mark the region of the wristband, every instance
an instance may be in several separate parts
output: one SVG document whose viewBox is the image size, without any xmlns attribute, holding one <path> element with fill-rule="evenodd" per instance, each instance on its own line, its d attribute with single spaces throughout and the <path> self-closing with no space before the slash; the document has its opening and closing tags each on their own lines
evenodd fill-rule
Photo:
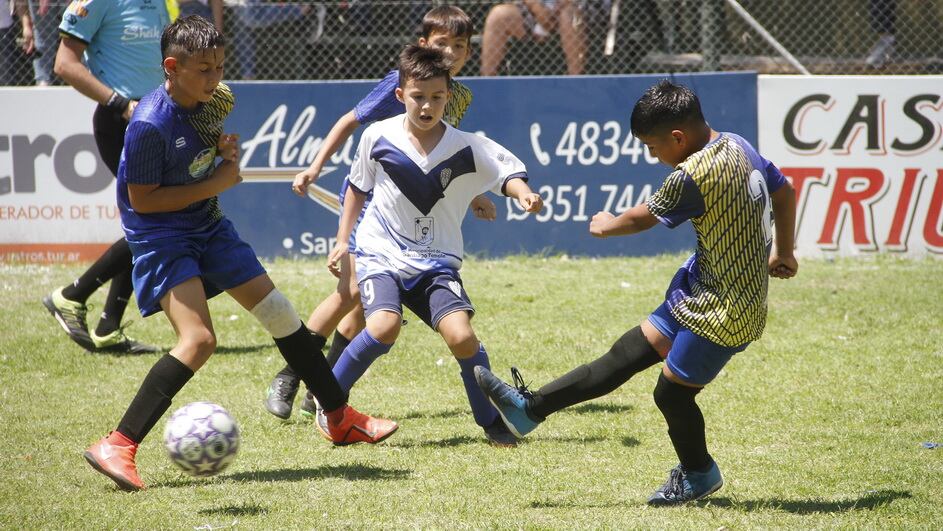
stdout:
<svg viewBox="0 0 943 531">
<path fill-rule="evenodd" d="M 114 90 L 105 105 L 105 106 L 115 112 L 123 114 L 127 108 L 130 102 L 130 99 L 125 97 Z"/>
</svg>

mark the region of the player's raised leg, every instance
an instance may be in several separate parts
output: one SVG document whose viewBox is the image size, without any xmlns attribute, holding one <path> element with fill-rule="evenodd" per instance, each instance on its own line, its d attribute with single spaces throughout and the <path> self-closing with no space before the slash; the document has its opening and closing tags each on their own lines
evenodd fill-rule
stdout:
<svg viewBox="0 0 943 531">
<path fill-rule="evenodd" d="M 608 394 L 626 382 L 635 374 L 661 361 L 656 345 L 663 347 L 657 339 L 650 341 L 642 330 L 649 324 L 631 329 L 617 340 L 605 354 L 590 363 L 582 365 L 533 392 L 528 390 L 516 369 L 512 369 L 515 385 L 509 385 L 499 379 L 486 367 L 476 368 L 476 377 L 481 388 L 498 409 L 510 429 L 520 436 L 526 435 L 549 415 L 567 407 Z"/>
<path fill-rule="evenodd" d="M 377 443 L 392 435 L 398 427 L 395 422 L 371 417 L 358 412 L 347 404 L 347 390 L 341 388 L 321 352 L 326 341 L 324 337 L 310 331 L 301 321 L 291 304 L 275 287 L 268 275 L 263 274 L 241 285 L 227 291 L 231 296 L 252 313 L 273 337 L 278 348 L 285 360 L 300 377 L 323 406 L 328 422 L 330 438 L 335 445 L 345 445 L 360 442 Z"/>
<path fill-rule="evenodd" d="M 333 369 L 334 374 L 342 388 L 349 391 L 372 364 L 381 356 L 391 350 L 399 334 L 402 320 L 400 312 L 388 309 L 373 311 L 366 321 L 366 326 L 350 343 L 341 355 Z M 369 278 L 367 282 L 374 280 Z"/>
</svg>

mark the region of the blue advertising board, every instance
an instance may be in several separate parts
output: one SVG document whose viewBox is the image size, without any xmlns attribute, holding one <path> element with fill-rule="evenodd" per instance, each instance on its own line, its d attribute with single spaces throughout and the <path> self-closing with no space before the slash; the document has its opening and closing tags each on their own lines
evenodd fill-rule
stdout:
<svg viewBox="0 0 943 531">
<path fill-rule="evenodd" d="M 459 128 L 482 133 L 504 145 L 527 165 L 530 187 L 542 195 L 546 206 L 541 214 L 525 214 L 508 198 L 491 196 L 499 209 L 496 222 L 478 220 L 469 213 L 463 225 L 466 251 L 487 256 L 543 252 L 577 255 L 648 255 L 694 248 L 695 240 L 689 223 L 673 230 L 660 226 L 640 235 L 600 240 L 588 235 L 589 220 L 602 209 L 618 214 L 648 198 L 659 186 L 671 169 L 659 164 L 630 132 L 629 120 L 633 104 L 646 89 L 665 76 L 642 75 L 634 76 L 515 78 L 473 78 L 465 80 L 475 97 Z M 332 159 L 307 198 L 299 198 L 289 188 L 294 174 L 308 165 L 335 121 L 350 110 L 374 86 L 374 82 L 233 82 L 237 104 L 226 125 L 227 132 L 240 133 L 244 182 L 220 196 L 225 213 L 262 257 L 325 255 L 332 246 L 338 219 L 336 196 L 353 156 L 362 127 Z M 755 145 L 757 138 L 757 75 L 750 73 L 674 74 L 673 79 L 692 88 L 699 95 L 704 113 L 715 130 L 737 132 Z"/>
</svg>

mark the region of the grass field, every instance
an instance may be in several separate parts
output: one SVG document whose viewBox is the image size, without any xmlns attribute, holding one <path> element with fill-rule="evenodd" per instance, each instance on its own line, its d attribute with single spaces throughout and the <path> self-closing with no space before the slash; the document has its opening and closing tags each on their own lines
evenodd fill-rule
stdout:
<svg viewBox="0 0 943 531">
<path fill-rule="evenodd" d="M 81 267 L 0 265 L 4 306 L 0 323 L 0 528 L 206 529 L 233 526 L 240 528 L 669 528 L 943 528 L 943 448 L 925 449 L 921 443 L 943 441 L 943 260 L 905 261 L 881 257 L 866 260 L 804 261 L 797 279 L 771 282 L 769 323 L 763 338 L 734 359 L 699 398 L 708 425 L 708 444 L 727 480 L 723 489 L 704 502 L 683 508 L 653 509 L 643 503 L 676 463 L 663 421 L 651 398 L 658 369 L 649 369 L 612 394 L 553 416 L 515 450 L 491 448 L 470 416 L 456 365 L 439 337 L 412 318 L 393 351 L 378 362 L 353 390 L 351 401 L 358 409 L 400 421 L 400 431 L 382 445 L 333 448 L 297 413 L 287 423 L 270 416 L 261 406 L 265 386 L 283 362 L 262 328 L 227 296 L 211 301 L 220 349 L 175 400 L 174 407 L 204 399 L 225 405 L 241 423 L 242 449 L 231 468 L 213 480 L 194 480 L 178 472 L 160 445 L 166 416 L 142 445 L 137 461 L 148 491 L 131 494 L 116 491 L 112 482 L 92 471 L 80 455 L 85 447 L 113 428 L 157 355 L 135 357 L 88 354 L 68 340 L 39 302 L 42 295 L 71 280 Z M 515 258 L 468 261 L 462 275 L 478 311 L 474 323 L 500 376 L 515 364 L 535 387 L 598 355 L 662 301 L 664 288 L 683 256 L 630 259 Z M 267 265 L 278 286 L 304 315 L 334 286 L 320 261 L 278 261 Z M 133 324 L 130 335 L 170 348 L 175 338 L 162 314 Z M 91 300 L 100 308 L 103 293 Z"/>
</svg>

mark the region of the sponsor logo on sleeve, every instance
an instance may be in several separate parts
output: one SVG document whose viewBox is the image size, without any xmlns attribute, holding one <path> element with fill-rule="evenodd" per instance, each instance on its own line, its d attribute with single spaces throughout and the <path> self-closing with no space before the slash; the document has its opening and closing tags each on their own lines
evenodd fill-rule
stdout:
<svg viewBox="0 0 943 531">
<path fill-rule="evenodd" d="M 71 21 L 67 15 L 67 22 L 73 24 L 77 22 L 76 17 L 85 18 L 89 13 L 86 5 L 90 0 L 73 0 L 67 8 L 67 13 L 72 14 Z"/>
</svg>

